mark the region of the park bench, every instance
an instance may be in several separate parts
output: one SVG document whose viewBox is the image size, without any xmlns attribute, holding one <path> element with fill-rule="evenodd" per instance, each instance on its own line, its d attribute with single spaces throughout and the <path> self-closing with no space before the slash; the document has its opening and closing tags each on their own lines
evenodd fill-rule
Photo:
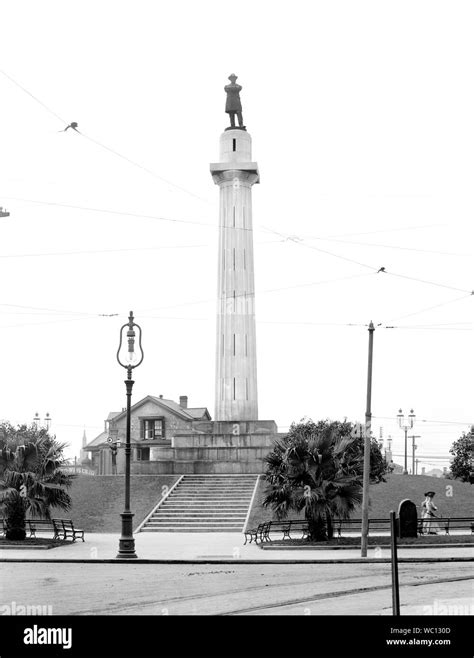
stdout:
<svg viewBox="0 0 474 658">
<path fill-rule="evenodd" d="M 439 528 L 444 527 L 445 535 L 449 535 L 451 530 L 470 530 L 470 534 L 474 534 L 474 517 L 433 517 L 433 523 L 438 524 Z M 427 521 L 426 519 L 418 519 L 418 531 L 419 535 L 428 534 L 423 532 L 423 523 Z"/>
<path fill-rule="evenodd" d="M 62 519 L 61 518 L 61 522 L 63 530 L 63 539 L 67 540 L 70 535 L 74 542 L 76 539 L 76 535 L 80 537 L 84 543 L 84 530 L 80 529 L 74 527 L 72 520 Z"/>
<path fill-rule="evenodd" d="M 334 525 L 337 535 L 338 541 L 341 537 L 341 533 L 343 530 L 355 532 L 361 532 L 362 528 L 362 519 L 334 519 Z M 390 519 L 368 519 L 368 532 L 376 530 L 390 530 Z"/>
<path fill-rule="evenodd" d="M 245 540 L 244 545 L 246 544 L 249 538 L 250 538 L 249 544 L 253 541 L 257 542 L 258 535 L 261 533 L 262 527 L 264 524 L 260 523 L 256 528 L 253 528 L 245 530 L 244 534 L 245 536 Z"/>
<path fill-rule="evenodd" d="M 244 546 L 247 542 L 248 538 L 250 538 L 249 544 L 254 540 L 257 544 L 259 538 L 261 542 L 270 541 L 269 531 L 270 533 L 271 522 L 264 522 L 266 523 L 261 523 L 255 528 L 248 529 L 244 532 L 245 538 Z"/>
<path fill-rule="evenodd" d="M 26 524 L 30 534 L 30 538 L 37 538 L 36 535 L 37 532 L 53 532 L 53 540 L 60 539 L 63 532 L 61 521 L 57 519 L 27 519 Z"/>
</svg>

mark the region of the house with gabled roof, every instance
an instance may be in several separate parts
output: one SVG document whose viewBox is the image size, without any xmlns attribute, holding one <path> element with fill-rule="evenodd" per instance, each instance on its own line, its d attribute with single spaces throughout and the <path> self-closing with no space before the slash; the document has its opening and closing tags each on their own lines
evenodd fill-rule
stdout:
<svg viewBox="0 0 474 658">
<path fill-rule="evenodd" d="M 132 405 L 131 410 L 131 472 L 136 474 L 155 473 L 154 463 L 166 456 L 166 449 L 171 448 L 173 437 L 177 434 L 193 434 L 195 422 L 207 422 L 212 419 L 207 407 L 188 407 L 188 396 L 180 396 L 179 403 L 162 397 L 149 395 Z M 116 412 L 110 412 L 104 422 L 104 430 L 82 449 L 89 454 L 92 466 L 96 473 L 101 475 L 125 473 L 125 457 L 123 448 L 126 440 L 126 409 Z M 113 449 L 117 445 L 116 457 Z M 114 456 L 116 464 L 114 469 Z"/>
</svg>

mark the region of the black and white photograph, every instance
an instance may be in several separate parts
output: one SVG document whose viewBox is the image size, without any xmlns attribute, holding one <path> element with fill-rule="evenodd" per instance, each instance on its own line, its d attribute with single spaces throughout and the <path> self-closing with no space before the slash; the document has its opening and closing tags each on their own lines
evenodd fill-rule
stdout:
<svg viewBox="0 0 474 658">
<path fill-rule="evenodd" d="M 0 517 L 0 657 L 205 657 L 441 656 L 472 657 L 470 619 L 474 614 L 474 406 L 473 402 L 474 256 L 474 6 L 470 0 L 242 0 L 233 3 L 214 0 L 0 0 Z"/>
</svg>

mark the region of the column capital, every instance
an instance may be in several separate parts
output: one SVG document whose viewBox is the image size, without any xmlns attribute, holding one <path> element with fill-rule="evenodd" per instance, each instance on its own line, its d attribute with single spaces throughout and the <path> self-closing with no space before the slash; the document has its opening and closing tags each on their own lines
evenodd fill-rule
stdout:
<svg viewBox="0 0 474 658">
<path fill-rule="evenodd" d="M 251 186 L 256 183 L 260 183 L 259 173 L 257 163 L 246 163 L 245 168 L 243 168 L 239 163 L 239 168 L 229 168 L 228 163 L 218 163 L 216 164 L 210 164 L 210 170 L 214 183 L 218 185 L 223 185 L 227 184 L 232 185 L 236 179 L 243 184 L 247 184 Z"/>
</svg>

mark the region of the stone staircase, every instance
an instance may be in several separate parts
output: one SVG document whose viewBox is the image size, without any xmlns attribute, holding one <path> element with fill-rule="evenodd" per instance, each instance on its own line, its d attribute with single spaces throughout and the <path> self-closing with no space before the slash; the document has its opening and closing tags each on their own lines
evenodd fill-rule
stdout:
<svg viewBox="0 0 474 658">
<path fill-rule="evenodd" d="M 165 500 L 157 506 L 140 530 L 140 532 L 242 532 L 254 491 L 258 476 L 254 475 L 237 475 L 233 476 L 223 475 L 185 475 Z"/>
</svg>

